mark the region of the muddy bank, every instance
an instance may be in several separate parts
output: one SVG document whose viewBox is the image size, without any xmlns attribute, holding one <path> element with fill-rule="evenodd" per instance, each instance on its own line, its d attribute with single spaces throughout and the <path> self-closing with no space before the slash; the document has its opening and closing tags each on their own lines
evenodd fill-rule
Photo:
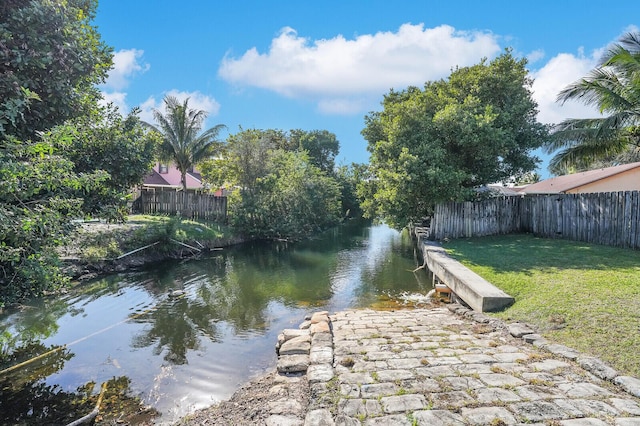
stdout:
<svg viewBox="0 0 640 426">
<path fill-rule="evenodd" d="M 65 274 L 76 281 L 84 281 L 104 275 L 138 269 L 148 265 L 168 259 L 184 259 L 191 258 L 195 259 L 207 253 L 248 241 L 246 237 L 239 235 L 226 236 L 218 238 L 202 238 L 179 241 L 168 236 L 156 239 L 150 238 L 157 241 L 136 243 L 149 227 L 138 223 L 110 224 L 98 222 L 82 223 L 71 237 L 70 243 L 62 247 L 59 252 Z"/>
</svg>

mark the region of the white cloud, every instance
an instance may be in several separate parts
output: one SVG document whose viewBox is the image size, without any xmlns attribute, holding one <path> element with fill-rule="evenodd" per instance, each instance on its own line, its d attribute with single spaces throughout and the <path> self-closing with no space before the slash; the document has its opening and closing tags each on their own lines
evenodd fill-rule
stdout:
<svg viewBox="0 0 640 426">
<path fill-rule="evenodd" d="M 538 49 L 526 55 L 529 64 L 535 63 L 536 62 L 544 58 L 545 54 L 544 50 L 540 49 Z"/>
<path fill-rule="evenodd" d="M 426 29 L 421 25 L 404 24 L 395 32 L 384 32 L 347 39 L 340 35 L 330 39 L 312 40 L 299 36 L 294 29 L 287 27 L 272 42 L 268 52 L 260 54 L 255 47 L 247 51 L 238 59 L 228 55 L 224 58 L 218 72 L 221 77 L 231 83 L 262 88 L 293 98 L 308 98 L 318 102 L 320 111 L 338 113 L 358 113 L 370 105 L 361 100 L 374 96 L 378 99 L 391 88 L 403 89 L 410 85 L 422 86 L 426 81 L 447 77 L 453 67 L 473 65 L 484 57 L 494 57 L 501 49 L 496 36 L 487 32 L 464 32 L 445 25 Z"/>
<path fill-rule="evenodd" d="M 585 56 L 581 49 L 577 54 L 561 53 L 552 58 L 540 69 L 531 73 L 535 80 L 533 86 L 533 97 L 537 101 L 539 110 L 538 119 L 542 123 L 556 124 L 568 118 L 583 118 L 596 117 L 600 114 L 591 106 L 587 106 L 581 103 L 571 101 L 561 104 L 556 102 L 557 94 L 568 85 L 584 77 L 596 66 L 603 50 L 594 51 L 590 56 Z"/>
<path fill-rule="evenodd" d="M 111 103 L 118 107 L 120 114 L 124 114 L 128 113 L 129 109 L 126 103 L 126 99 L 127 93 L 123 92 L 113 92 L 109 93 L 105 92 L 102 92 L 102 99 L 98 102 L 102 105 L 105 106 L 110 103 Z"/>
<path fill-rule="evenodd" d="M 109 72 L 105 83 L 101 86 L 101 90 L 103 98 L 100 103 L 104 105 L 112 103 L 118 107 L 121 114 L 126 114 L 130 111 L 126 101 L 127 92 L 121 91 L 130 84 L 130 80 L 136 75 L 146 72 L 150 68 L 149 64 L 142 62 L 143 51 L 135 49 L 124 49 L 115 53 L 113 57 L 113 65 Z"/>
<path fill-rule="evenodd" d="M 149 70 L 150 66 L 149 64 L 142 62 L 143 50 L 133 49 L 124 49 L 115 53 L 113 57 L 113 66 L 109 72 L 108 77 L 104 85 L 108 88 L 119 91 L 125 88 L 129 85 L 131 78 L 138 74 L 141 74 Z"/>
<path fill-rule="evenodd" d="M 209 118 L 218 114 L 220 109 L 220 105 L 214 98 L 197 91 L 191 92 L 178 91 L 177 89 L 173 89 L 165 93 L 165 96 L 172 96 L 176 98 L 180 101 L 183 101 L 187 98 L 189 98 L 189 108 L 197 110 L 203 110 L 207 112 Z M 140 105 L 141 112 L 140 117 L 142 120 L 150 123 L 154 122 L 152 111 L 155 109 L 164 112 L 164 103 L 162 99 L 158 100 L 155 97 L 151 96 Z"/>
</svg>

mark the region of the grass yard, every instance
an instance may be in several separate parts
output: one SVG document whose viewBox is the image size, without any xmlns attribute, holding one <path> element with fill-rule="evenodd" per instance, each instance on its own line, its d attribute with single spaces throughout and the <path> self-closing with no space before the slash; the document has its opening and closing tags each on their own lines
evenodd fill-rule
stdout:
<svg viewBox="0 0 640 426">
<path fill-rule="evenodd" d="M 538 238 L 528 234 L 520 234 L 453 240 L 444 244 L 449 254 L 480 275 L 515 298 L 515 303 L 505 310 L 494 315 L 506 320 L 519 320 L 532 324 L 548 339 L 598 357 L 608 363 L 621 373 L 640 377 L 640 251 L 602 246 L 570 241 Z"/>
</svg>

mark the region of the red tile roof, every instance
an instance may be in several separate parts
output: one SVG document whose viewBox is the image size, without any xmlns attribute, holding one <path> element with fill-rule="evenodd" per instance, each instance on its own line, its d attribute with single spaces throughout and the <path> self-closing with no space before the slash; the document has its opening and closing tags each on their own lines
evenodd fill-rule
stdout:
<svg viewBox="0 0 640 426">
<path fill-rule="evenodd" d="M 640 167 L 640 162 L 626 164 L 567 175 L 559 176 L 541 181 L 527 186 L 519 192 L 523 193 L 562 193 L 581 186 L 603 179 L 613 176 L 620 173 Z"/>
</svg>

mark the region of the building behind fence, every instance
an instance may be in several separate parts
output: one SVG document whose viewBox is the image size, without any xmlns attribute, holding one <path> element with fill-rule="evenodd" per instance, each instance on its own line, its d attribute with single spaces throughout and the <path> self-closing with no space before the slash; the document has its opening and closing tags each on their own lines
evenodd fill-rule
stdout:
<svg viewBox="0 0 640 426">
<path fill-rule="evenodd" d="M 133 208 L 134 212 L 145 214 L 158 214 L 179 215 L 199 220 L 223 222 L 227 220 L 227 197 L 223 197 L 189 191 L 188 192 L 180 191 L 165 191 L 141 190 L 133 204 Z"/>
<path fill-rule="evenodd" d="M 530 232 L 537 236 L 548 238 L 560 238 L 619 247 L 640 249 L 640 192 L 636 191 L 621 192 L 541 195 L 529 194 L 522 196 L 501 197 L 477 202 L 444 203 L 437 205 L 431 223 L 430 238 L 435 239 L 471 237 L 522 232 Z"/>
</svg>

